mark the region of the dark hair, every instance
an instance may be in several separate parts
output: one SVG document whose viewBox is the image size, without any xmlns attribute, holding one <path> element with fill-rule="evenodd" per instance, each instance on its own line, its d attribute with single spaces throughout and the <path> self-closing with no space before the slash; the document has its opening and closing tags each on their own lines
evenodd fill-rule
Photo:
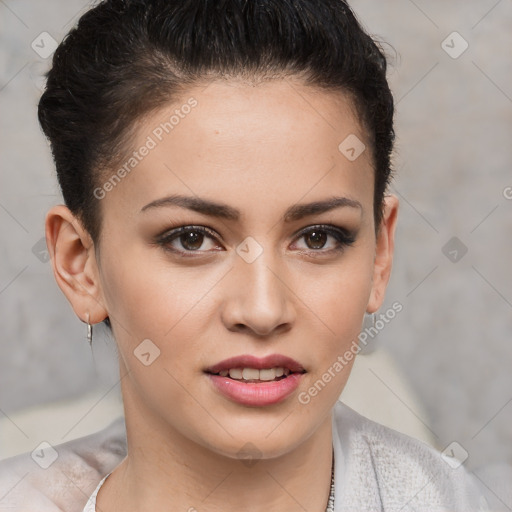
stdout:
<svg viewBox="0 0 512 512">
<path fill-rule="evenodd" d="M 47 83 L 38 106 L 38 120 L 50 142 L 59 182 L 66 205 L 75 214 L 98 247 L 101 228 L 101 202 L 93 192 L 128 151 L 138 120 L 166 104 L 193 85 L 220 77 L 235 77 L 256 80 L 296 76 L 306 84 L 349 95 L 370 143 L 375 173 L 374 210 L 376 230 L 381 221 L 384 195 L 391 177 L 391 155 L 395 136 L 393 126 L 394 103 L 386 78 L 387 61 L 382 48 L 366 33 L 345 1 L 341 0 L 105 0 L 82 15 L 77 26 L 68 33 L 54 53 L 51 69 L 46 73 Z"/>
</svg>

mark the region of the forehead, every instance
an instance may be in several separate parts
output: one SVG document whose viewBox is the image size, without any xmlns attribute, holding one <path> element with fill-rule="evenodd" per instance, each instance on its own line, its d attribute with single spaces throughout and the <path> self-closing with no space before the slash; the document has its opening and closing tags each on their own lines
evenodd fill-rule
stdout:
<svg viewBox="0 0 512 512">
<path fill-rule="evenodd" d="M 127 165 L 130 156 L 116 168 L 125 168 L 123 179 L 108 194 L 108 202 L 121 202 L 131 208 L 131 213 L 140 212 L 144 205 L 166 195 L 183 193 L 212 198 L 220 198 L 241 210 L 264 202 L 268 206 L 296 202 L 302 197 L 312 200 L 337 192 L 346 194 L 361 202 L 372 199 L 372 172 L 369 151 L 360 149 L 368 146 L 366 136 L 359 123 L 352 102 L 343 94 L 318 90 L 287 79 L 252 85 L 235 81 L 215 81 L 203 86 L 192 87 L 171 103 L 153 112 L 137 125 L 131 162 Z M 346 150 L 354 148 L 362 153 L 354 160 Z"/>
</svg>

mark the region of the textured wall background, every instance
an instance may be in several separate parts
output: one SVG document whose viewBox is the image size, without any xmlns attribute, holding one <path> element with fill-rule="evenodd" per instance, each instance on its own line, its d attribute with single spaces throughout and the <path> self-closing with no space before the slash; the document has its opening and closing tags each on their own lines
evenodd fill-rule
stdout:
<svg viewBox="0 0 512 512">
<path fill-rule="evenodd" d="M 395 266 L 384 310 L 397 299 L 405 310 L 383 330 L 376 343 L 389 348 L 426 407 L 428 418 L 421 418 L 442 446 L 456 440 L 471 455 L 467 463 L 472 467 L 498 462 L 512 463 L 512 271 L 512 171 L 512 0 L 355 0 L 351 3 L 369 32 L 392 44 L 389 76 L 397 103 L 397 175 L 392 190 L 401 200 Z M 86 341 L 86 326 L 79 321 L 56 284 L 44 251 L 44 218 L 48 207 L 61 201 L 49 150 L 37 123 L 36 108 L 49 58 L 44 54 L 52 49 L 46 31 L 59 42 L 89 5 L 81 1 L 1 0 L 0 5 L 0 124 L 1 128 L 0 245 L 0 318 L 2 330 L 0 341 L 0 411 L 7 415 L 26 406 L 81 394 L 97 386 L 115 394 L 118 385 L 114 343 L 96 329 L 93 357 Z M 387 386 L 398 408 L 416 416 L 417 412 L 374 372 L 368 374 L 368 386 Z"/>
</svg>

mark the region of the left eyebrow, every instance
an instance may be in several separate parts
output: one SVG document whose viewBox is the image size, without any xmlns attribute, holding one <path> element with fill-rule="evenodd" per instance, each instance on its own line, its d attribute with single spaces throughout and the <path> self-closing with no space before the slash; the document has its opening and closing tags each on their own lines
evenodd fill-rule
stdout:
<svg viewBox="0 0 512 512">
<path fill-rule="evenodd" d="M 293 206 L 287 209 L 283 217 L 285 222 L 291 222 L 299 220 L 305 217 L 330 211 L 337 208 L 346 207 L 356 208 L 363 211 L 362 205 L 359 201 L 345 197 L 334 197 L 321 201 L 317 201 L 309 203 L 299 204 Z"/>
<path fill-rule="evenodd" d="M 141 213 L 150 209 L 167 206 L 177 206 L 195 211 L 201 214 L 225 219 L 233 221 L 238 221 L 242 215 L 239 210 L 223 203 L 218 203 L 207 199 L 196 197 L 180 195 L 174 195 L 158 199 L 147 204 L 141 209 Z M 333 197 L 325 200 L 299 204 L 289 207 L 283 215 L 284 222 L 293 222 L 312 215 L 327 212 L 337 208 L 346 207 L 357 208 L 363 210 L 362 204 L 358 201 L 347 197 Z"/>
</svg>

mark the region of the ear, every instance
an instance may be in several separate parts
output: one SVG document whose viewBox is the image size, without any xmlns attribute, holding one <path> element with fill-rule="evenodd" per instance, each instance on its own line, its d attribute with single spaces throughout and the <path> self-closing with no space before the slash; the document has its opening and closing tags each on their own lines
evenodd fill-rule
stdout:
<svg viewBox="0 0 512 512">
<path fill-rule="evenodd" d="M 399 205 L 398 198 L 393 195 L 387 195 L 384 199 L 383 217 L 377 234 L 376 247 L 371 293 L 367 308 L 367 313 L 372 313 L 378 310 L 381 306 L 383 302 L 387 285 L 390 277 L 392 265 L 394 249 L 394 237 Z"/>
<path fill-rule="evenodd" d="M 65 205 L 56 205 L 49 210 L 46 216 L 45 227 L 46 241 L 55 278 L 60 288 L 69 301 L 76 315 L 85 323 L 88 319 L 91 324 L 98 323 L 105 319 L 108 315 L 103 299 L 93 242 L 88 232 L 84 229 L 79 221 Z"/>
</svg>

